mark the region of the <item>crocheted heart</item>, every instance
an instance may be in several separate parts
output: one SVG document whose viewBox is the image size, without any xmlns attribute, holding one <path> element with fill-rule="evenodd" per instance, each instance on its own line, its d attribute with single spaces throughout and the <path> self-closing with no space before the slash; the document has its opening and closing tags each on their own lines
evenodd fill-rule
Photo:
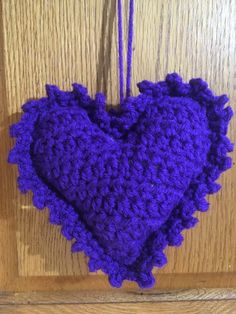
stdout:
<svg viewBox="0 0 236 314">
<path fill-rule="evenodd" d="M 197 210 L 207 210 L 208 204 L 204 198 L 206 194 L 216 192 L 220 186 L 214 182 L 222 172 L 231 166 L 231 159 L 225 155 L 232 150 L 232 145 L 225 135 L 227 131 L 227 126 L 232 114 L 230 107 L 223 108 L 228 99 L 224 96 L 217 97 L 207 88 L 207 84 L 200 79 L 192 80 L 186 85 L 176 73 L 167 76 L 165 82 L 153 83 L 145 81 L 138 84 L 140 94 L 136 97 L 128 97 L 118 110 L 105 110 L 105 96 L 99 92 L 94 99 L 88 96 L 86 88 L 74 83 L 72 92 L 61 91 L 55 86 L 47 86 L 47 97 L 28 102 L 23 106 L 24 114 L 21 121 L 11 128 L 11 135 L 17 137 L 17 142 L 10 154 L 9 161 L 18 164 L 20 175 L 18 181 L 21 191 L 33 190 L 33 203 L 39 208 L 49 207 L 51 223 L 62 224 L 62 233 L 69 239 L 76 238 L 71 250 L 76 251 L 83 250 L 90 258 L 89 267 L 92 272 L 101 269 L 108 274 L 112 285 L 119 287 L 124 279 L 134 280 L 142 287 L 149 287 L 155 283 L 151 271 L 153 266 L 162 266 L 167 262 L 163 251 L 166 245 L 180 245 L 182 241 L 181 230 L 194 226 L 197 221 L 192 215 Z"/>
</svg>

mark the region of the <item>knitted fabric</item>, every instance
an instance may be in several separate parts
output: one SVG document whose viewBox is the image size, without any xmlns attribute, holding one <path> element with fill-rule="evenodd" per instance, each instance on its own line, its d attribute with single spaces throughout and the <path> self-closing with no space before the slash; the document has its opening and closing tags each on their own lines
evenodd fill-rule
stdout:
<svg viewBox="0 0 236 314">
<path fill-rule="evenodd" d="M 226 154 L 234 148 L 226 136 L 227 127 L 232 115 L 231 107 L 223 107 L 229 99 L 225 96 L 215 96 L 202 79 L 193 79 L 188 83 L 184 83 L 178 74 L 168 74 L 165 81 L 156 83 L 145 81 L 138 84 L 140 94 L 136 97 L 128 97 L 119 109 L 106 111 L 105 95 L 98 93 L 93 100 L 82 85 L 73 84 L 73 90 L 69 92 L 62 91 L 55 86 L 46 85 L 47 97 L 29 101 L 22 106 L 24 113 L 20 121 L 10 128 L 11 136 L 16 137 L 16 143 L 9 155 L 9 162 L 18 164 L 19 173 L 18 182 L 19 188 L 23 193 L 32 190 L 34 204 L 39 210 L 48 207 L 50 214 L 50 223 L 62 225 L 62 234 L 69 240 L 73 239 L 72 252 L 84 251 L 89 258 L 89 271 L 96 271 L 100 269 L 108 275 L 111 286 L 120 287 L 124 279 L 136 281 L 141 288 L 153 286 L 155 281 L 151 271 L 154 266 L 161 267 L 167 262 L 164 250 L 167 246 L 179 246 L 183 239 L 181 232 L 194 226 L 198 220 L 193 215 L 196 210 L 206 211 L 209 206 L 204 196 L 218 191 L 220 187 L 215 181 L 223 171 L 231 167 L 231 159 Z"/>
</svg>

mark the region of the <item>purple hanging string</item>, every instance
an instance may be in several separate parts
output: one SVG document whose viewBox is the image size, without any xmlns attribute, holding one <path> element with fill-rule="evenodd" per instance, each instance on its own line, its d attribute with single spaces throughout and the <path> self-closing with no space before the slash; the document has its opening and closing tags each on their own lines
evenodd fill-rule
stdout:
<svg viewBox="0 0 236 314">
<path fill-rule="evenodd" d="M 120 104 L 122 104 L 124 99 L 124 90 L 123 71 L 123 40 L 122 21 L 122 5 L 121 0 L 118 0 L 118 26 L 119 44 L 119 74 L 120 92 Z"/>
<path fill-rule="evenodd" d="M 126 97 L 129 97 L 131 93 L 131 82 L 132 58 L 132 51 L 133 33 L 133 23 L 134 5 L 134 1 L 132 0 L 130 0 L 129 13 L 129 22 L 128 39 L 127 58 L 127 68 L 126 87 Z"/>
<path fill-rule="evenodd" d="M 134 4 L 134 0 L 130 0 L 129 11 L 129 24 L 128 35 L 127 56 L 127 67 L 126 88 L 126 97 L 129 97 L 131 93 L 131 82 L 132 60 L 132 53 L 133 31 L 133 26 Z M 122 19 L 122 0 L 118 0 L 118 24 L 119 46 L 119 71 L 120 93 L 120 104 L 122 104 L 124 100 L 124 93 L 123 66 L 123 40 Z"/>
</svg>

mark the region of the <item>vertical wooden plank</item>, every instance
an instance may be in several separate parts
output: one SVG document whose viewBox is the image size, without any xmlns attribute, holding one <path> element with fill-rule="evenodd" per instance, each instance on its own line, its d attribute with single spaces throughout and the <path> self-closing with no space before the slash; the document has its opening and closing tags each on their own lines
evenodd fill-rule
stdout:
<svg viewBox="0 0 236 314">
<path fill-rule="evenodd" d="M 15 218 L 12 210 L 14 206 L 13 195 L 14 195 L 12 187 L 15 184 L 13 179 L 17 172 L 15 171 L 7 165 L 7 158 L 8 152 L 12 143 L 10 143 L 8 133 L 8 125 L 12 120 L 9 118 L 7 108 L 5 70 L 4 54 L 5 52 L 5 45 L 2 31 L 0 31 L 0 53 L 0 130 L 0 141 L 1 145 L 0 162 L 0 193 L 1 197 L 0 204 L 0 237 L 1 241 L 0 246 L 0 275 L 1 289 L 4 290 L 10 280 L 18 276 L 18 260 L 16 244 L 15 227 Z M 0 29 L 2 29 L 3 23 L 2 3 L 0 3 Z"/>
</svg>

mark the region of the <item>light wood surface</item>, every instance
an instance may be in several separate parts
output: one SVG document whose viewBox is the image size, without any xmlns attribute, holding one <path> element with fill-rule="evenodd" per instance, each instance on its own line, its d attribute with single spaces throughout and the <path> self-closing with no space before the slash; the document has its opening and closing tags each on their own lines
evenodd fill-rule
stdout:
<svg viewBox="0 0 236 314">
<path fill-rule="evenodd" d="M 17 168 L 7 164 L 7 154 L 14 141 L 9 139 L 8 126 L 19 119 L 22 105 L 28 98 L 41 97 L 45 95 L 44 84 L 50 83 L 69 90 L 73 82 L 79 82 L 87 86 L 93 96 L 97 90 L 106 93 L 108 104 L 118 105 L 117 35 L 116 4 L 115 0 L 2 0 L 0 19 L 0 76 L 0 146 L 1 150 L 0 161 L 0 291 L 68 291 L 72 290 L 92 292 L 96 290 L 102 295 L 114 291 L 109 285 L 106 277 L 100 272 L 94 274 L 88 273 L 86 257 L 82 253 L 73 255 L 70 251 L 71 243 L 60 236 L 60 227 L 48 225 L 48 210 L 38 211 L 32 205 L 31 194 L 21 195 L 16 186 Z M 232 108 L 236 108 L 236 0 L 135 0 L 135 25 L 132 86 L 134 96 L 137 92 L 136 83 L 144 79 L 156 81 L 163 79 L 167 73 L 175 71 L 181 74 L 186 81 L 194 77 L 203 77 L 217 94 L 228 93 Z M 197 213 L 200 222 L 197 227 L 184 233 L 185 240 L 181 248 L 167 248 L 169 263 L 165 268 L 157 271 L 157 283 L 154 291 L 195 288 L 236 288 L 236 168 L 234 167 L 220 178 L 223 188 L 218 194 L 210 197 L 211 206 L 208 212 L 203 214 Z M 128 294 L 132 291 L 133 295 L 140 290 L 132 283 L 126 283 L 118 293 L 122 299 L 122 293 Z M 230 124 L 229 136 L 233 142 L 236 137 L 235 117 Z M 120 313 L 142 313 L 131 304 L 129 312 L 124 308 Z M 124 11 L 127 17 L 128 1 L 124 1 Z M 217 310 L 221 305 L 214 301 L 212 307 Z M 48 313 L 56 313 L 54 308 L 48 307 Z M 175 308 L 173 303 L 168 303 L 171 310 Z M 183 302 L 178 306 L 187 307 L 187 303 Z M 20 314 L 23 304 L 16 309 Z M 68 312 L 73 313 L 72 304 Z M 225 313 L 231 313 L 226 306 Z M 87 313 L 91 312 L 88 306 Z"/>
<path fill-rule="evenodd" d="M 96 304 L 100 303 L 127 303 L 131 302 L 139 303 L 150 302 L 157 303 L 155 302 L 184 301 L 203 301 L 236 300 L 236 290 L 233 288 L 212 288 L 188 289 L 168 290 L 170 289 L 163 290 L 147 289 L 142 291 L 132 290 L 128 291 L 121 289 L 115 289 L 103 292 L 103 293 L 95 288 L 92 292 L 88 289 L 84 291 L 79 290 L 75 291 L 38 291 L 30 292 L 32 291 L 24 292 L 7 292 L 0 294 L 0 305 L 27 305 L 31 304 L 36 306 L 40 305 L 57 304 L 83 304 L 92 303 Z"/>
<path fill-rule="evenodd" d="M 184 302 L 166 302 L 153 304 L 149 303 L 136 304 L 132 303 L 124 304 L 104 304 L 68 305 L 43 305 L 35 306 L 31 305 L 15 306 L 0 306 L 0 314 L 9 314 L 7 313 L 16 314 L 56 314 L 60 313 L 69 314 L 92 314 L 96 313 L 103 314 L 108 314 L 112 313 L 117 314 L 154 314 L 158 313 L 169 314 L 207 314 L 211 313 L 218 314 L 235 314 L 236 303 L 235 299 L 230 301 L 206 301 Z"/>
</svg>

